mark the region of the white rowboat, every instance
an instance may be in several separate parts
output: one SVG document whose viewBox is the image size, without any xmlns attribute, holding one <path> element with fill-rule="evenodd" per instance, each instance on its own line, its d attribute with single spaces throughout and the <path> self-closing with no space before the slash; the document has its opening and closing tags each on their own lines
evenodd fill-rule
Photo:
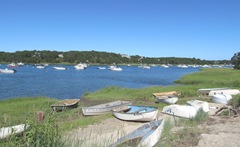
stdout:
<svg viewBox="0 0 240 147">
<path fill-rule="evenodd" d="M 2 139 L 6 138 L 11 135 L 16 134 L 22 133 L 23 131 L 29 127 L 30 126 L 23 124 L 19 124 L 21 125 L 17 125 L 8 127 L 4 127 L 0 128 L 0 139 Z"/>
<path fill-rule="evenodd" d="M 164 121 L 162 118 L 161 120 L 153 121 L 145 124 L 138 128 L 132 132 L 120 138 L 114 143 L 109 146 L 111 147 L 115 147 L 120 145 L 127 146 L 145 147 L 151 147 L 155 145 L 159 140 L 161 136 L 163 129 L 164 125 Z"/>
<path fill-rule="evenodd" d="M 147 106 L 137 106 L 129 105 L 127 110 L 118 111 L 114 111 L 113 109 L 113 115 L 117 118 L 121 120 L 130 121 L 152 121 L 157 119 L 158 109 L 157 107 Z"/>
</svg>

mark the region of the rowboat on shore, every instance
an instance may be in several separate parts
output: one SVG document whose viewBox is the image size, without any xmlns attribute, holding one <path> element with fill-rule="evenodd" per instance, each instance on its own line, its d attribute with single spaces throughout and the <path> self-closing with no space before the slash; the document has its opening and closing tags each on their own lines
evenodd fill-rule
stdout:
<svg viewBox="0 0 240 147">
<path fill-rule="evenodd" d="M 220 90 L 211 90 L 208 95 L 209 96 L 213 96 L 217 94 L 223 94 L 232 95 L 236 95 L 240 94 L 240 91 L 237 89 L 224 89 Z"/>
<path fill-rule="evenodd" d="M 211 98 L 212 101 L 216 103 L 224 104 L 228 104 L 229 100 L 233 99 L 231 98 L 233 97 L 229 94 L 215 94 L 217 95 L 213 95 Z"/>
<path fill-rule="evenodd" d="M 146 123 L 132 132 L 120 138 L 114 143 L 110 145 L 110 147 L 123 146 L 127 146 L 146 147 L 151 147 L 155 145 L 159 140 L 161 136 L 163 130 L 164 124 L 164 120 L 162 119 L 154 121 L 147 123 Z"/>
<path fill-rule="evenodd" d="M 170 96 L 168 95 L 172 96 L 176 96 L 181 95 L 181 93 L 176 91 L 171 91 L 167 92 L 163 92 L 157 93 L 153 93 L 151 94 L 155 97 L 164 96 Z"/>
<path fill-rule="evenodd" d="M 141 121 L 143 122 L 156 120 L 157 119 L 158 109 L 157 107 L 147 106 L 140 106 L 128 105 L 126 110 L 118 111 L 114 110 L 112 111 L 114 116 L 119 119 L 121 120 L 130 121 Z"/>
<path fill-rule="evenodd" d="M 151 94 L 156 98 L 157 102 L 161 102 L 169 104 L 175 104 L 178 100 L 178 96 L 182 93 L 180 93 L 176 91 L 169 91 L 169 92 L 153 93 Z"/>
<path fill-rule="evenodd" d="M 186 102 L 187 104 L 188 105 L 193 106 L 197 108 L 197 110 L 201 109 L 205 112 L 209 112 L 209 106 L 208 102 L 197 100 L 191 100 Z"/>
<path fill-rule="evenodd" d="M 0 139 L 3 139 L 9 137 L 10 135 L 19 134 L 21 133 L 29 127 L 29 125 L 21 124 L 17 125 L 8 127 L 4 127 L 0 128 Z"/>
<path fill-rule="evenodd" d="M 168 95 L 164 96 L 158 96 L 156 97 L 157 101 L 157 102 L 161 102 L 169 104 L 174 104 L 178 101 L 178 97 L 170 95 L 166 96 Z"/>
<path fill-rule="evenodd" d="M 212 96 L 218 94 L 223 94 L 236 95 L 240 94 L 240 91 L 238 89 L 224 88 L 207 88 L 203 89 L 198 89 L 198 93 L 205 95 Z"/>
<path fill-rule="evenodd" d="M 196 116 L 198 109 L 196 107 L 187 105 L 181 105 L 173 104 L 175 105 L 171 105 L 163 107 L 162 113 L 163 113 L 174 116 L 186 118 L 192 118 Z"/>
<path fill-rule="evenodd" d="M 64 110 L 78 107 L 78 103 L 80 99 L 66 99 L 61 101 L 60 101 L 51 105 L 53 111 L 60 111 Z"/>
<path fill-rule="evenodd" d="M 127 105 L 131 105 L 133 104 L 129 101 L 119 101 L 121 100 L 117 101 L 102 104 L 86 107 L 82 107 L 83 116 L 84 115 L 99 115 L 110 112 L 113 110 L 118 111 L 125 109 L 127 109 Z"/>
</svg>

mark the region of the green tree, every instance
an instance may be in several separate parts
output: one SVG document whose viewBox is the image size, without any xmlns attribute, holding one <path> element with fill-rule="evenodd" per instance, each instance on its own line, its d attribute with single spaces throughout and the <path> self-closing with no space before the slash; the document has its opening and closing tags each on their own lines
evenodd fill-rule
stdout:
<svg viewBox="0 0 240 147">
<path fill-rule="evenodd" d="M 234 66 L 234 69 L 240 69 L 240 52 L 237 53 L 236 52 L 232 58 L 231 57 L 231 62 Z"/>
</svg>

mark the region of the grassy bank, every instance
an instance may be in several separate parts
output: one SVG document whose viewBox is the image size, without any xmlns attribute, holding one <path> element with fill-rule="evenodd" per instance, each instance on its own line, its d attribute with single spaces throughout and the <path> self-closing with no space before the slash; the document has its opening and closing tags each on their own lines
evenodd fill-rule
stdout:
<svg viewBox="0 0 240 147">
<path fill-rule="evenodd" d="M 196 90 L 200 88 L 221 87 L 228 87 L 240 89 L 240 71 L 229 69 L 203 69 L 201 71 L 183 76 L 183 77 L 175 82 L 179 84 L 164 87 L 162 86 L 156 86 L 138 89 L 123 88 L 111 86 L 97 91 L 93 93 L 85 93 L 81 99 L 78 108 L 65 111 L 58 113 L 52 112 L 50 105 L 54 103 L 59 100 L 44 97 L 28 98 L 23 98 L 3 100 L 0 101 L 0 127 L 14 125 L 22 123 L 31 122 L 31 124 L 39 125 L 43 127 L 54 126 L 59 126 L 57 131 L 64 132 L 79 127 L 83 127 L 92 124 L 98 123 L 106 118 L 113 117 L 111 114 L 96 116 L 87 117 L 83 116 L 82 112 L 80 108 L 83 106 L 89 106 L 95 104 L 117 100 L 129 100 L 133 102 L 133 104 L 148 105 L 152 105 L 157 106 L 160 110 L 167 104 L 160 104 L 156 103 L 152 93 L 158 92 L 173 91 L 177 91 L 182 93 L 179 99 L 178 104 L 184 104 L 188 100 L 197 98 L 207 100 L 205 97 L 200 97 Z M 36 121 L 37 119 L 37 111 L 44 111 L 45 120 L 55 120 L 50 122 L 40 124 Z M 48 131 L 43 129 L 41 130 L 30 131 L 30 134 L 37 134 L 42 131 L 42 135 Z M 6 146 L 9 141 L 0 141 L 0 146 Z M 167 142 L 171 142 L 173 140 L 164 140 Z M 44 126 L 44 124 L 49 124 L 51 125 Z M 26 136 L 26 141 L 29 136 Z M 54 129 L 51 131 L 56 132 Z M 44 140 L 44 136 L 42 139 Z"/>
</svg>

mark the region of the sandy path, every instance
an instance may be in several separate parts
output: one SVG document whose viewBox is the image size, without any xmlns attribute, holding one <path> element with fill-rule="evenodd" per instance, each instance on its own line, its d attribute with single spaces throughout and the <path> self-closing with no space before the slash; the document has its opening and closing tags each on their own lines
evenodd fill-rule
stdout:
<svg viewBox="0 0 240 147">
<path fill-rule="evenodd" d="M 68 133 L 68 140 L 71 140 L 72 144 L 74 141 L 76 145 L 79 146 L 91 147 L 94 146 L 106 146 L 112 143 L 117 140 L 117 138 L 129 133 L 142 125 L 143 125 L 143 123 L 135 122 L 128 122 L 119 120 L 115 118 L 109 118 L 98 124 L 94 125 L 89 125 L 88 127 L 84 128 L 79 128 L 72 131 Z"/>
<path fill-rule="evenodd" d="M 210 130 L 209 131 L 207 134 L 201 134 L 199 144 L 198 142 L 198 147 L 211 147 L 215 146 L 220 147 L 240 147 L 240 117 L 234 118 L 229 118 L 213 117 L 211 117 L 215 119 L 214 124 L 205 127 Z"/>
</svg>

